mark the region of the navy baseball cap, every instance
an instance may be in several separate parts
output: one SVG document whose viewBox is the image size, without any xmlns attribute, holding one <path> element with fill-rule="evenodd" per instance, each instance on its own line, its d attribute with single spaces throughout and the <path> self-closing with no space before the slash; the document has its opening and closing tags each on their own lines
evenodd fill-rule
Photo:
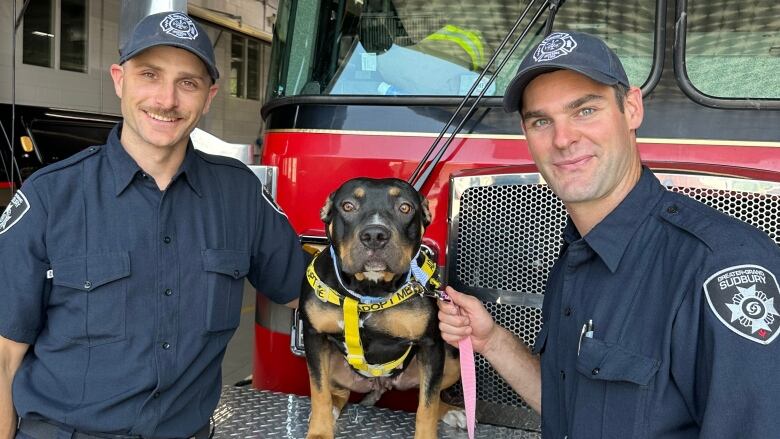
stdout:
<svg viewBox="0 0 780 439">
<path fill-rule="evenodd" d="M 135 27 L 132 34 L 126 44 L 119 49 L 120 55 L 119 64 L 122 64 L 144 50 L 155 46 L 164 45 L 181 48 L 189 51 L 199 57 L 204 63 L 210 76 L 214 82 L 220 77 L 215 61 L 215 57 L 211 42 L 204 30 L 188 16 L 181 12 L 173 12 L 169 11 L 150 15 L 142 19 Z"/>
<path fill-rule="evenodd" d="M 622 84 L 629 87 L 627 75 L 617 55 L 599 38 L 589 34 L 578 32 L 563 31 L 552 33 L 543 40 L 533 52 L 528 53 L 519 66 L 518 72 L 505 91 L 503 105 L 506 112 L 520 111 L 523 92 L 527 85 L 538 75 L 561 69 L 571 70 L 582 74 L 600 83 L 608 85 Z"/>
</svg>

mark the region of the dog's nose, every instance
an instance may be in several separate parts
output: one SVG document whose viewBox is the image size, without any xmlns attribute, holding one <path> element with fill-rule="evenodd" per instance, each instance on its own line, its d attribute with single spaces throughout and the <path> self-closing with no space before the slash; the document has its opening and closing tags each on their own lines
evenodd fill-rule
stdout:
<svg viewBox="0 0 780 439">
<path fill-rule="evenodd" d="M 378 249 L 382 248 L 386 245 L 390 238 L 391 233 L 389 229 L 380 225 L 372 225 L 362 230 L 360 234 L 360 239 L 364 246 L 370 249 Z"/>
</svg>

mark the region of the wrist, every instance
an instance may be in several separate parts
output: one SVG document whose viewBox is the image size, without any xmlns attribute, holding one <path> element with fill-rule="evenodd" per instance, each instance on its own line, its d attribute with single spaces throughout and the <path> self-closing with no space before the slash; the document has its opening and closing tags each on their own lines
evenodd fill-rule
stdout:
<svg viewBox="0 0 780 439">
<path fill-rule="evenodd" d="M 494 324 L 486 340 L 485 346 L 483 352 L 479 352 L 488 359 L 499 353 L 504 345 L 503 341 L 502 343 L 504 332 L 505 332 L 501 326 Z"/>
</svg>

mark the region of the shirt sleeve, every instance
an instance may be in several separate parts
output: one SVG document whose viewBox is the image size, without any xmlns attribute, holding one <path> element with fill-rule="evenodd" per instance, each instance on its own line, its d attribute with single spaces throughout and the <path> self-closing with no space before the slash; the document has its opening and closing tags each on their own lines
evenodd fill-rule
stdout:
<svg viewBox="0 0 780 439">
<path fill-rule="evenodd" d="M 258 195 L 257 212 L 257 237 L 253 245 L 253 256 L 248 279 L 255 288 L 273 301 L 281 304 L 289 302 L 299 297 L 307 260 L 299 239 L 284 213 L 263 189 Z"/>
<path fill-rule="evenodd" d="M 45 241 L 45 232 L 47 220 L 47 213 L 41 197 L 29 180 L 14 196 L 0 219 L 0 297 L 0 336 L 22 343 L 33 344 L 43 325 L 44 319 L 44 305 L 50 282 L 47 281 L 47 272 L 50 267 L 47 257 Z"/>
<path fill-rule="evenodd" d="M 777 277 L 780 272 L 780 250 L 774 243 L 752 247 L 753 255 L 727 256 L 703 269 L 698 283 L 699 289 L 684 301 L 677 317 L 673 334 L 672 357 L 673 372 L 691 413 L 700 425 L 700 437 L 712 438 L 759 437 L 776 437 L 777 398 L 780 394 L 780 368 L 776 367 L 780 359 L 780 316 L 775 304 L 780 304 L 780 294 Z"/>
</svg>

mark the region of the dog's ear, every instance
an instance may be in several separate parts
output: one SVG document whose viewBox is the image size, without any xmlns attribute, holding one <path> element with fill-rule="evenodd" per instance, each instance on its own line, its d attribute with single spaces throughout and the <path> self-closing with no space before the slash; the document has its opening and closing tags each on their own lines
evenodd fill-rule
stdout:
<svg viewBox="0 0 780 439">
<path fill-rule="evenodd" d="M 328 197 L 320 212 L 320 217 L 322 221 L 326 224 L 330 223 L 332 212 L 333 201 L 334 193 L 331 193 Z"/>
<path fill-rule="evenodd" d="M 432 217 L 431 213 L 429 209 L 429 203 L 427 198 L 421 196 L 422 200 L 421 199 L 422 212 L 423 226 L 426 227 L 431 224 Z"/>
</svg>

